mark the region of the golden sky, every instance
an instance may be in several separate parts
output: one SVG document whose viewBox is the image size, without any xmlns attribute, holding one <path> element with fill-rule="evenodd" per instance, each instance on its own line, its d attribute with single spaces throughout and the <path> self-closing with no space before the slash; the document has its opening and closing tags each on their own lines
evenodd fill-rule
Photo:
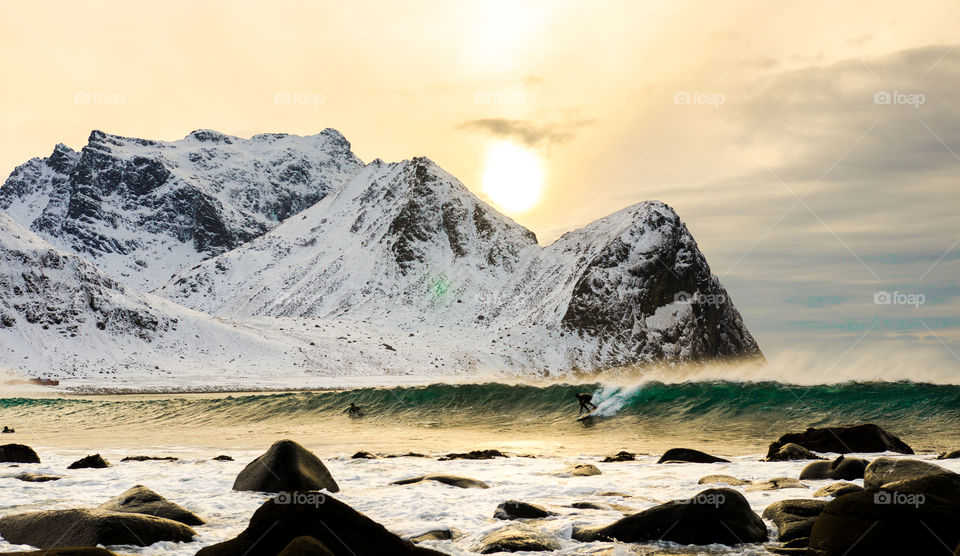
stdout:
<svg viewBox="0 0 960 556">
<path fill-rule="evenodd" d="M 243 137 L 270 131 L 312 135 L 329 126 L 341 130 L 363 161 L 429 156 L 480 195 L 488 152 L 499 141 L 509 141 L 538 155 L 545 183 L 540 201 L 530 210 L 509 214 L 548 243 L 561 233 L 639 201 L 656 198 L 673 206 L 684 219 L 760 340 L 838 325 L 830 307 L 864 305 L 855 327 L 837 334 L 856 337 L 876 308 L 863 300 L 879 288 L 939 288 L 941 302 L 929 316 L 952 342 L 959 286 L 953 279 L 958 259 L 950 245 L 960 234 L 957 217 L 960 120 L 956 75 L 960 64 L 960 5 L 955 0 L 846 2 L 805 0 L 763 1 L 479 2 L 25 2 L 0 0 L 2 142 L 0 170 L 4 175 L 32 156 L 47 156 L 58 141 L 79 150 L 93 128 L 125 136 L 172 140 L 204 127 Z M 872 99 L 878 91 L 924 93 L 923 106 L 885 106 Z M 795 313 L 789 327 L 776 318 L 786 311 Z M 943 253 L 935 268 L 918 278 Z M 77 104 L 78 93 L 93 101 Z"/>
</svg>

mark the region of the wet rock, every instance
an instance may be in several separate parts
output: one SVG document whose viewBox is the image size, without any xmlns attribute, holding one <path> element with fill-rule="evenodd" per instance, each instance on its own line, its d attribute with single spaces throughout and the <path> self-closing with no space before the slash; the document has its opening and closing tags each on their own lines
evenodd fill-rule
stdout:
<svg viewBox="0 0 960 556">
<path fill-rule="evenodd" d="M 151 515 L 168 519 L 188 525 L 203 525 L 205 521 L 179 505 L 169 501 L 162 496 L 142 485 L 136 485 L 118 496 L 100 505 L 99 509 L 118 512 Z"/>
<path fill-rule="evenodd" d="M 784 542 L 809 537 L 816 518 L 826 506 L 827 502 L 821 500 L 796 499 L 792 500 L 783 500 L 769 505 L 762 513 L 763 518 L 774 522 L 778 526 L 779 541 Z"/>
<path fill-rule="evenodd" d="M 481 554 L 489 554 L 501 552 L 519 552 L 523 551 L 532 552 L 546 552 L 559 550 L 561 546 L 557 538 L 543 530 L 523 524 L 515 524 L 491 532 L 484 536 L 476 550 Z"/>
<path fill-rule="evenodd" d="M 812 451 L 823 453 L 830 452 L 843 454 L 857 452 L 880 452 L 891 451 L 904 454 L 914 454 L 912 448 L 874 423 L 847 426 L 816 428 L 812 427 L 801 433 L 788 433 L 771 443 L 768 450 L 767 460 L 777 454 L 784 445 L 790 443 L 798 444 Z"/>
<path fill-rule="evenodd" d="M 351 459 L 377 459 L 377 456 L 369 452 L 363 451 L 359 451 L 351 456 Z"/>
<path fill-rule="evenodd" d="M 179 458 L 170 456 L 166 457 L 152 456 L 138 455 L 136 456 L 131 456 L 125 457 L 120 461 L 125 462 L 135 462 L 154 461 L 175 462 L 180 461 Z"/>
<path fill-rule="evenodd" d="M 50 548 L 107 545 L 123 545 L 148 546 L 159 541 L 190 542 L 196 534 L 191 528 L 179 522 L 154 516 L 113 512 L 99 509 L 69 509 L 44 511 L 10 515 L 0 518 L 0 536 L 14 544 L 26 544 L 44 549 Z"/>
<path fill-rule="evenodd" d="M 752 481 L 737 478 L 729 475 L 716 474 L 714 475 L 708 475 L 699 479 L 698 484 L 727 484 L 733 486 L 739 486 L 752 484 Z"/>
<path fill-rule="evenodd" d="M 420 483 L 428 481 L 433 481 L 460 488 L 477 488 L 486 489 L 490 486 L 481 481 L 469 478 L 449 475 L 443 475 L 435 474 L 433 475 L 427 475 L 395 481 L 389 484 L 398 485 L 407 485 Z"/>
<path fill-rule="evenodd" d="M 293 539 L 277 556 L 334 556 L 332 552 L 321 541 L 309 536 L 301 536 Z"/>
<path fill-rule="evenodd" d="M 808 465 L 801 471 L 800 480 L 818 480 L 823 479 L 848 480 L 863 479 L 865 470 L 869 462 L 860 458 L 847 458 L 842 455 L 832 461 L 815 462 Z"/>
<path fill-rule="evenodd" d="M 816 519 L 811 533 L 809 554 L 816 556 L 847 556 L 890 554 L 931 554 L 948 553 L 944 546 L 956 546 L 960 541 L 960 507 L 929 496 L 924 500 L 917 498 L 884 498 L 884 493 L 867 491 L 847 494 L 831 501 Z"/>
<path fill-rule="evenodd" d="M 555 514 L 540 506 L 516 500 L 510 500 L 500 504 L 495 511 L 494 518 L 504 520 L 521 519 L 544 518 Z"/>
<path fill-rule="evenodd" d="M 812 495 L 816 498 L 825 497 L 837 497 L 847 493 L 864 491 L 864 488 L 853 483 L 845 482 L 837 482 L 820 488 Z"/>
<path fill-rule="evenodd" d="M 4 553 L 4 556 L 118 556 L 117 554 L 104 548 L 94 547 L 67 547 L 65 548 L 59 548 L 44 550 L 24 552 L 18 552 Z"/>
<path fill-rule="evenodd" d="M 16 479 L 27 482 L 46 482 L 60 480 L 62 477 L 57 476 L 40 474 L 30 473 L 22 473 L 15 476 Z"/>
<path fill-rule="evenodd" d="M 273 499 L 267 501 L 253 514 L 246 529 L 233 539 L 201 549 L 196 556 L 271 556 L 279 553 L 298 537 L 307 536 L 316 539 L 336 556 L 377 556 L 381 555 L 414 556 L 440 556 L 439 552 L 416 546 L 402 539 L 371 519 L 331 496 L 325 496 L 322 503 L 303 503 L 279 504 Z"/>
<path fill-rule="evenodd" d="M 214 461 L 224 461 L 222 462 L 231 461 L 235 461 L 233 460 L 235 459 L 230 456 L 226 455 L 219 455 L 211 459 Z"/>
<path fill-rule="evenodd" d="M 871 462 L 866 468 L 864 474 L 864 487 L 869 490 L 879 488 L 888 483 L 937 474 L 949 474 L 953 472 L 934 464 L 919 460 L 909 459 L 898 459 L 886 457 L 880 457 Z"/>
<path fill-rule="evenodd" d="M 428 541 L 451 540 L 453 537 L 453 531 L 449 529 L 436 529 L 438 530 L 429 531 L 409 538 L 410 542 L 419 543 Z"/>
<path fill-rule="evenodd" d="M 0 446 L 0 462 L 5 463 L 40 463 L 40 460 L 36 452 L 28 446 L 20 444 L 8 444 Z"/>
<path fill-rule="evenodd" d="M 239 473 L 233 486 L 233 490 L 269 492 L 273 493 L 291 491 L 309 491 L 325 489 L 330 492 L 339 492 L 339 487 L 321 460 L 315 455 L 296 442 L 289 440 L 282 440 L 273 444 L 267 452 L 251 462 Z"/>
<path fill-rule="evenodd" d="M 795 443 L 787 443 L 781 447 L 774 455 L 766 457 L 766 461 L 779 461 L 802 460 L 819 460 L 826 459 Z"/>
<path fill-rule="evenodd" d="M 767 529 L 760 517 L 753 512 L 743 495 L 733 489 L 721 488 L 702 491 L 690 499 L 672 501 L 623 518 L 605 527 L 574 527 L 573 538 L 585 542 L 618 540 L 631 543 L 661 540 L 685 544 L 703 545 L 716 543 L 729 545 L 763 542 L 767 541 Z"/>
<path fill-rule="evenodd" d="M 955 459 L 960 458 L 960 450 L 954 450 L 949 452 L 943 452 L 938 455 L 936 459 L 940 460 L 949 459 Z"/>
<path fill-rule="evenodd" d="M 602 461 L 606 463 L 615 462 L 636 461 L 636 454 L 624 451 L 621 451 L 614 455 L 605 457 Z"/>
<path fill-rule="evenodd" d="M 110 464 L 99 455 L 101 454 L 95 454 L 93 455 L 89 455 L 74 462 L 68 466 L 68 469 L 85 469 L 83 468 L 100 469 L 110 467 Z"/>
<path fill-rule="evenodd" d="M 690 462 L 691 463 L 729 463 L 729 460 L 710 455 L 697 450 L 684 448 L 674 448 L 666 451 L 656 463 Z"/>
<path fill-rule="evenodd" d="M 758 491 L 775 490 L 795 488 L 807 488 L 807 485 L 792 477 L 776 477 L 763 482 L 753 483 L 746 487 L 746 491 Z"/>
<path fill-rule="evenodd" d="M 557 473 L 559 476 L 570 477 L 576 477 L 600 475 L 601 471 L 594 464 L 575 464 Z"/>
<path fill-rule="evenodd" d="M 477 450 L 464 453 L 454 453 L 448 454 L 438 459 L 440 461 L 444 461 L 461 459 L 472 460 L 486 460 L 498 458 L 507 458 L 507 456 L 498 450 L 492 449 L 486 450 Z"/>
</svg>

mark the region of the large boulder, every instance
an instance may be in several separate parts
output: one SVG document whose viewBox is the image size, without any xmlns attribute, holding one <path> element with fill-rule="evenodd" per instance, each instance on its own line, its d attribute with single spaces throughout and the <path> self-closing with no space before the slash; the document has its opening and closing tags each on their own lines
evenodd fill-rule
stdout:
<svg viewBox="0 0 960 556">
<path fill-rule="evenodd" d="M 953 472 L 934 464 L 920 460 L 908 459 L 900 459 L 885 457 L 880 457 L 871 462 L 864 471 L 864 487 L 868 489 L 878 489 L 885 484 L 929 475 L 948 474 Z"/>
<path fill-rule="evenodd" d="M 810 537 L 808 554 L 815 556 L 851 556 L 887 554 L 932 554 L 949 553 L 945 547 L 955 547 L 960 541 L 960 507 L 931 496 L 921 497 L 904 495 L 894 496 L 890 493 L 866 491 L 846 494 L 831 501 L 816 519 Z"/>
<path fill-rule="evenodd" d="M 78 460 L 69 465 L 67 469 L 83 469 L 87 468 L 94 469 L 101 469 L 110 467 L 110 464 L 99 454 L 92 455 L 89 455 Z"/>
<path fill-rule="evenodd" d="M 863 478 L 865 470 L 869 462 L 860 458 L 847 458 L 842 455 L 832 461 L 821 461 L 810 463 L 801 471 L 800 480 L 819 480 L 823 479 L 844 480 L 853 480 Z"/>
<path fill-rule="evenodd" d="M 614 540 L 633 543 L 660 540 L 686 544 L 723 544 L 730 545 L 763 542 L 767 540 L 767 530 L 761 518 L 752 511 L 749 504 L 742 494 L 732 489 L 722 488 L 702 491 L 690 499 L 672 501 L 623 518 L 605 527 L 574 527 L 573 538 L 585 542 Z"/>
<path fill-rule="evenodd" d="M 275 499 L 268 500 L 253 514 L 246 529 L 233 539 L 201 549 L 196 556 L 276 556 L 298 537 L 307 536 L 313 538 L 332 552 L 334 556 L 377 556 L 387 554 L 402 556 L 412 555 L 439 556 L 440 552 L 418 547 L 402 539 L 374 521 L 331 496 L 316 493 L 301 500 L 290 499 L 285 503 L 280 503 Z"/>
<path fill-rule="evenodd" d="M 558 539 L 544 530 L 524 524 L 514 524 L 491 532 L 481 539 L 480 544 L 475 550 L 481 554 L 488 554 L 504 552 L 550 552 L 560 550 L 561 546 Z"/>
<path fill-rule="evenodd" d="M 555 514 L 540 506 L 516 500 L 509 500 L 500 504 L 495 511 L 494 518 L 503 520 L 544 518 Z"/>
<path fill-rule="evenodd" d="M 774 522 L 778 528 L 779 542 L 786 542 L 810 536 L 816 517 L 826 508 L 827 502 L 821 500 L 793 499 L 779 501 L 768 506 L 762 513 L 763 518 Z"/>
<path fill-rule="evenodd" d="M 0 446 L 0 463 L 40 463 L 40 460 L 36 452 L 28 446 L 21 444 L 7 444 Z"/>
<path fill-rule="evenodd" d="M 948 452 L 943 452 L 938 455 L 936 459 L 940 460 L 949 459 L 956 459 L 960 458 L 960 450 L 953 450 Z"/>
<path fill-rule="evenodd" d="M 674 448 L 666 451 L 657 462 L 658 463 L 688 462 L 695 463 L 729 463 L 729 460 L 717 457 L 697 450 L 685 448 Z"/>
<path fill-rule="evenodd" d="M 191 528 L 179 522 L 154 516 L 113 512 L 100 509 L 66 509 L 35 512 L 11 515 L 0 518 L 0 536 L 14 544 L 25 544 L 44 549 L 63 547 L 76 547 L 104 545 L 123 545 L 148 546 L 159 541 L 190 542 L 196 534 Z"/>
<path fill-rule="evenodd" d="M 822 487 L 812 494 L 815 498 L 828 497 L 837 497 L 847 493 L 864 491 L 864 488 L 853 483 L 845 482 L 836 482 Z"/>
<path fill-rule="evenodd" d="M 118 496 L 99 506 L 100 509 L 118 512 L 151 515 L 173 520 L 188 525 L 201 525 L 205 523 L 202 519 L 184 508 L 166 499 L 162 496 L 142 485 L 136 485 Z"/>
<path fill-rule="evenodd" d="M 875 424 L 860 424 L 847 426 L 816 428 L 812 427 L 801 433 L 789 433 L 782 436 L 776 441 L 770 444 L 767 455 L 767 459 L 774 457 L 785 444 L 794 443 L 813 451 L 822 453 L 829 452 L 842 454 L 860 452 L 880 452 L 891 451 L 904 454 L 914 454 L 912 448 L 902 441 Z"/>
<path fill-rule="evenodd" d="M 273 444 L 268 451 L 247 465 L 238 475 L 233 486 L 233 490 L 268 492 L 272 493 L 302 491 L 311 491 L 325 489 L 330 492 L 339 492 L 339 487 L 321 460 L 315 455 L 293 440 L 282 440 Z"/>
<path fill-rule="evenodd" d="M 475 488 L 486 489 L 490 486 L 481 481 L 469 478 L 449 475 L 433 474 L 404 479 L 389 483 L 395 485 L 406 485 L 415 484 L 432 481 L 460 488 Z"/>
<path fill-rule="evenodd" d="M 305 536 L 301 536 L 292 540 L 277 556 L 333 556 L 333 552 L 321 542 L 313 537 Z"/>
<path fill-rule="evenodd" d="M 780 461 L 803 460 L 819 460 L 826 459 L 795 443 L 787 443 L 779 448 L 775 454 L 767 456 L 766 461 Z"/>
</svg>

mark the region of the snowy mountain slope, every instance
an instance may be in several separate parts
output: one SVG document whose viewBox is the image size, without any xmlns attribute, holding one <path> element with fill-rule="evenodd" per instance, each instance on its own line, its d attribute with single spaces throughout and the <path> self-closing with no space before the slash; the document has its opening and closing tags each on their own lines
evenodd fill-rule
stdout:
<svg viewBox="0 0 960 556">
<path fill-rule="evenodd" d="M 207 130 L 195 131 L 180 141 L 166 142 L 120 137 L 93 130 L 85 147 L 78 153 L 59 143 L 47 159 L 35 158 L 15 169 L 0 190 L 0 209 L 62 250 L 81 254 L 128 285 L 149 291 L 179 270 L 236 247 L 276 226 L 278 222 L 316 203 L 363 166 L 339 131 L 328 129 L 317 135 L 304 137 L 282 134 L 261 134 L 246 140 Z"/>
<path fill-rule="evenodd" d="M 548 247 L 537 246 L 534 235 L 475 198 L 458 181 L 426 158 L 389 164 L 376 161 L 315 206 L 254 241 L 178 274 L 155 292 L 172 300 L 212 314 L 354 319 L 420 335 L 453 328 L 475 339 L 476 350 L 508 350 L 499 352 L 544 372 L 602 368 L 651 361 L 686 361 L 725 356 L 760 356 L 760 350 L 684 225 L 672 209 L 660 202 L 641 203 L 567 234 Z"/>
<path fill-rule="evenodd" d="M 59 379 L 63 387 L 91 390 L 128 391 L 187 389 L 321 388 L 344 385 L 402 382 L 404 377 L 433 375 L 478 377 L 478 373 L 517 373 L 532 367 L 533 360 L 517 362 L 511 355 L 516 349 L 485 350 L 458 331 L 451 330 L 411 337 L 407 332 L 381 330 L 377 325 L 358 321 L 330 319 L 317 320 L 272 318 L 224 319 L 209 316 L 122 285 L 79 256 L 59 251 L 0 211 L 0 378 L 9 373 L 22 378 L 40 376 Z"/>
</svg>

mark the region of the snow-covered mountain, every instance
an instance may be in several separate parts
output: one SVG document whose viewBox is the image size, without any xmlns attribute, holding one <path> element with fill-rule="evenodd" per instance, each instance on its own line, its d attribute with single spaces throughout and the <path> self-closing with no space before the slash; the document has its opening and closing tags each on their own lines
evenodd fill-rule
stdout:
<svg viewBox="0 0 960 556">
<path fill-rule="evenodd" d="M 34 158 L 15 169 L 0 190 L 0 209 L 63 251 L 80 254 L 127 285 L 149 291 L 178 271 L 241 245 L 271 229 L 281 221 L 316 203 L 363 166 L 339 131 L 328 129 L 319 134 L 305 137 L 283 134 L 261 134 L 245 140 L 208 130 L 195 131 L 180 141 L 167 142 L 121 137 L 93 130 L 85 147 L 79 153 L 60 143 L 48 158 Z"/>
<path fill-rule="evenodd" d="M 270 316 L 351 319 L 420 335 L 431 330 L 459 330 L 472 337 L 478 349 L 497 350 L 510 344 L 514 357 L 542 371 L 600 368 L 651 361 L 688 361 L 715 357 L 760 355 L 759 349 L 683 223 L 671 208 L 660 202 L 641 203 L 567 234 L 548 247 L 540 247 L 532 233 L 503 216 L 471 194 L 459 181 L 424 157 L 398 163 L 373 162 L 322 201 L 252 242 L 184 271 L 155 292 L 192 308 L 218 315 Z"/>
</svg>

